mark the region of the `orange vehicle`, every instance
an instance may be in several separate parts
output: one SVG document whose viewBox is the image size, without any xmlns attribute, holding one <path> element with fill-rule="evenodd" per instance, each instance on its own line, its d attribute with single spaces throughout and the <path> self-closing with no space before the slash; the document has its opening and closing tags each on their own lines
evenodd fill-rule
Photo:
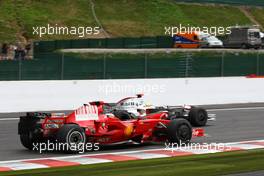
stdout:
<svg viewBox="0 0 264 176">
<path fill-rule="evenodd" d="M 179 33 L 175 35 L 174 35 L 173 39 L 174 43 L 174 48 L 200 48 L 201 46 L 201 40 L 199 38 L 199 34 L 196 32 L 192 32 L 190 33 Z"/>
</svg>

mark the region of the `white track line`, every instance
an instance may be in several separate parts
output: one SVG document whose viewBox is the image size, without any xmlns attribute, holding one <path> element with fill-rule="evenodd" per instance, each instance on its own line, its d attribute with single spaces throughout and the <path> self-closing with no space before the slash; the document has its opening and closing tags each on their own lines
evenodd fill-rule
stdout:
<svg viewBox="0 0 264 176">
<path fill-rule="evenodd" d="M 45 165 L 32 163 L 20 162 L 13 162 L 9 163 L 1 164 L 1 167 L 7 167 L 12 169 L 13 170 L 18 170 L 33 169 L 48 168 L 49 168 L 49 167 Z"/>
<path fill-rule="evenodd" d="M 207 109 L 208 112 L 215 111 L 229 111 L 244 110 L 264 110 L 264 107 L 247 107 L 243 108 L 228 108 L 214 109 Z"/>
<path fill-rule="evenodd" d="M 19 120 L 19 118 L 0 118 L 0 121 L 6 121 Z"/>
</svg>

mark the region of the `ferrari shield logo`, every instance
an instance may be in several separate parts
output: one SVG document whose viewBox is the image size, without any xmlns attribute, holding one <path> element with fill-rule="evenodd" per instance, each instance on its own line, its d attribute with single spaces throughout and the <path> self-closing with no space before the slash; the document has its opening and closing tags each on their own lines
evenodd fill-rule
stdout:
<svg viewBox="0 0 264 176">
<path fill-rule="evenodd" d="M 133 131 L 133 125 L 132 124 L 128 124 L 124 131 L 125 136 L 129 137 L 132 133 Z"/>
</svg>

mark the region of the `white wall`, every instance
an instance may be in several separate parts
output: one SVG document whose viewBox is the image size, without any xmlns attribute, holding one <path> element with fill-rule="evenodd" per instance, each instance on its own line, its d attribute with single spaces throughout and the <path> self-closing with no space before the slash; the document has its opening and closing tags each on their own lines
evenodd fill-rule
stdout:
<svg viewBox="0 0 264 176">
<path fill-rule="evenodd" d="M 250 79 L 242 77 L 232 77 L 228 78 L 208 78 L 154 79 L 108 80 L 88 80 L 66 81 L 22 81 L 18 82 L 14 81 L 6 81 L 0 82 L 0 95 L 1 101 L 0 112 L 18 112 L 46 110 L 68 110 L 73 109 L 87 102 L 97 100 L 103 100 L 107 102 L 115 102 L 126 96 L 133 96 L 137 93 L 144 93 L 147 100 L 153 104 L 158 105 L 206 104 L 218 104 L 239 103 L 260 102 L 264 102 L 264 79 Z"/>
</svg>

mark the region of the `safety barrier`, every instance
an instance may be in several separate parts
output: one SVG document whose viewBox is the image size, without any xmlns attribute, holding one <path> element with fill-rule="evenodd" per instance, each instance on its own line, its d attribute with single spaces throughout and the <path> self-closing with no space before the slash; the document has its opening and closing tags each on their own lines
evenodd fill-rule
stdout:
<svg viewBox="0 0 264 176">
<path fill-rule="evenodd" d="M 87 102 L 101 100 L 107 102 L 116 102 L 121 99 L 128 96 L 133 96 L 138 93 L 144 93 L 145 95 L 146 102 L 156 105 L 179 105 L 190 104 L 194 105 L 211 104 L 245 103 L 252 102 L 264 102 L 263 91 L 264 83 L 263 78 L 256 78 L 256 79 L 241 77 L 228 77 L 223 78 L 185 78 L 163 79 L 138 79 L 116 80 L 82 80 L 60 81 L 22 81 L 0 82 L 1 101 L 3 102 L 0 107 L 0 112 L 42 111 L 53 110 L 71 110 L 76 108 Z"/>
</svg>

